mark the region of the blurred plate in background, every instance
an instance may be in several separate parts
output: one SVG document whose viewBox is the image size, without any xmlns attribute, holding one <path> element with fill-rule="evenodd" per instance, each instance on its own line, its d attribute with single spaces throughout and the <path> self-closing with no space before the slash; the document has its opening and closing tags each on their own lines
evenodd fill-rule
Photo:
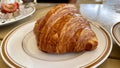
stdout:
<svg viewBox="0 0 120 68">
<path fill-rule="evenodd" d="M 20 5 L 20 14 L 18 16 L 8 19 L 0 18 L 0 26 L 1 26 L 12 23 L 25 18 L 31 15 L 35 12 L 35 7 L 32 6 L 28 7 L 25 8 L 24 5 Z M 2 15 L 1 16 L 2 18 Z M 4 15 L 3 14 L 3 16 L 4 16 Z"/>
<path fill-rule="evenodd" d="M 116 43 L 120 46 L 120 22 L 117 23 L 112 26 L 111 33 L 113 38 Z"/>
</svg>

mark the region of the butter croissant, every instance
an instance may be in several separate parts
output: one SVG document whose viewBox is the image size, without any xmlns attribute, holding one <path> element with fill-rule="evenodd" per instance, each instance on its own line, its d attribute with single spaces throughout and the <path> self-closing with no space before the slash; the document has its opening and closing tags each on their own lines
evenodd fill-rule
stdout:
<svg viewBox="0 0 120 68">
<path fill-rule="evenodd" d="M 49 53 L 56 53 L 58 54 L 72 52 L 80 52 L 86 50 L 91 50 L 96 49 L 96 48 L 98 44 L 98 40 L 95 34 L 92 30 L 89 23 L 91 23 L 79 13 L 77 11 L 76 7 L 74 5 L 68 4 L 61 4 L 59 5 L 58 5 L 50 10 L 46 15 L 37 21 L 35 25 L 34 30 L 33 30 L 36 37 L 38 48 L 43 51 Z"/>
</svg>

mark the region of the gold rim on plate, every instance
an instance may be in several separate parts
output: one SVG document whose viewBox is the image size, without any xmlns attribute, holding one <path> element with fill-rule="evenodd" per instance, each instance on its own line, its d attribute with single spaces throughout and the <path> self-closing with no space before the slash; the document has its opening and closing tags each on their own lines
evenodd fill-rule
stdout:
<svg viewBox="0 0 120 68">
<path fill-rule="evenodd" d="M 96 65 L 98 66 L 99 65 L 104 61 L 105 61 L 106 57 L 107 58 L 111 51 L 112 47 L 112 41 L 110 36 L 106 30 L 102 27 L 93 23 L 91 24 L 93 25 L 101 30 L 104 34 L 105 36 L 106 34 L 106 39 L 108 40 L 106 44 L 106 48 L 105 46 L 104 50 L 101 55 L 98 55 L 100 56 L 95 59 L 90 63 L 83 66 L 81 67 L 92 67 Z M 27 23 L 23 24 L 15 28 L 7 34 L 7 35 L 3 40 L 2 44 L 1 45 L 1 54 L 4 61 L 10 66 L 10 65 L 17 68 L 26 67 L 24 66 L 23 66 L 16 62 L 13 62 L 15 61 L 9 58 L 11 56 L 8 56 L 5 50 L 5 47 L 8 40 L 10 36 L 11 35 L 17 30 L 21 27 L 25 25 L 27 25 L 25 24 Z M 28 22 L 28 24 L 29 24 L 29 23 Z"/>
</svg>

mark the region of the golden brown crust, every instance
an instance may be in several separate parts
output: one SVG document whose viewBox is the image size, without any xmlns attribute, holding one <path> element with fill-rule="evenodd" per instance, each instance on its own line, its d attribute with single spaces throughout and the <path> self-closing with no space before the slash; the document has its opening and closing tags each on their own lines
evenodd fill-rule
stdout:
<svg viewBox="0 0 120 68">
<path fill-rule="evenodd" d="M 74 5 L 66 4 L 61 4 L 57 6 L 52 9 L 41 19 L 39 19 L 35 25 L 34 30 L 35 35 L 37 40 L 38 46 L 39 49 L 45 52 L 52 53 L 56 53 L 61 54 L 59 53 L 75 52 L 79 52 L 85 50 L 92 50 L 96 48 L 98 44 L 98 42 L 97 38 L 95 34 L 92 30 L 89 24 L 89 21 L 80 14 L 77 14 L 77 11 Z"/>
</svg>

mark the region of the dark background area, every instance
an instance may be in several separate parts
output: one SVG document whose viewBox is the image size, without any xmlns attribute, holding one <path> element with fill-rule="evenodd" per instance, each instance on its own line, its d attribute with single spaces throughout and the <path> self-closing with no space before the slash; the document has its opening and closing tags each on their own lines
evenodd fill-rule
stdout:
<svg viewBox="0 0 120 68">
<path fill-rule="evenodd" d="M 77 1 L 75 0 L 37 0 L 38 3 L 75 3 Z M 35 0 L 22 0 L 24 4 L 25 3 L 32 2 Z"/>
<path fill-rule="evenodd" d="M 37 2 L 38 2 L 41 3 L 39 2 L 48 3 L 68 3 L 70 1 L 68 0 L 37 0 Z"/>
</svg>

